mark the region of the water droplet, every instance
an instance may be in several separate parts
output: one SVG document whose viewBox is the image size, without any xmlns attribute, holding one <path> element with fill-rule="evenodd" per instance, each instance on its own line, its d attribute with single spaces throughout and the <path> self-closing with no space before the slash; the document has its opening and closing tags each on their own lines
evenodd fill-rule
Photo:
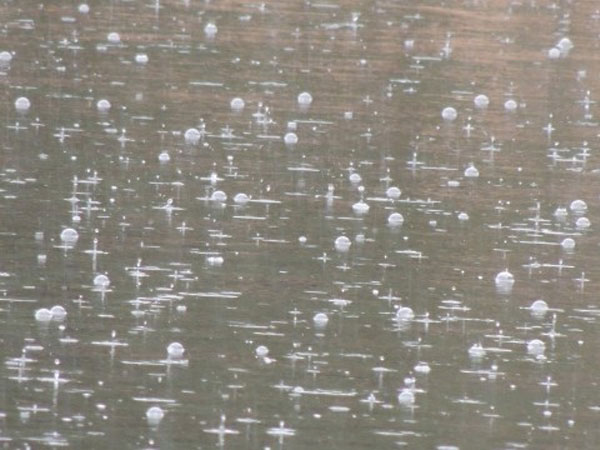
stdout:
<svg viewBox="0 0 600 450">
<path fill-rule="evenodd" d="M 294 133 L 293 132 L 289 132 L 284 135 L 284 143 L 287 145 L 293 145 L 297 144 L 298 140 L 298 136 Z"/>
<path fill-rule="evenodd" d="M 313 317 L 313 321 L 317 327 L 322 327 L 326 326 L 329 320 L 327 314 L 323 313 L 318 313 Z"/>
<path fill-rule="evenodd" d="M 547 302 L 541 299 L 538 299 L 533 302 L 530 307 L 530 311 L 533 316 L 537 318 L 541 318 L 544 317 L 548 310 L 548 306 Z"/>
<path fill-rule="evenodd" d="M 479 177 L 479 171 L 472 163 L 470 166 L 466 168 L 464 172 L 464 176 L 470 178 L 475 178 Z"/>
<path fill-rule="evenodd" d="M 545 347 L 546 347 L 544 342 L 538 339 L 533 339 L 527 343 L 527 352 L 532 355 L 536 356 L 538 355 L 542 355 L 545 351 Z"/>
<path fill-rule="evenodd" d="M 170 161 L 170 158 L 171 160 L 169 153 L 166 151 L 164 151 L 159 154 L 158 158 L 161 163 L 165 163 Z"/>
<path fill-rule="evenodd" d="M 22 112 L 26 111 L 30 109 L 31 103 L 29 99 L 25 97 L 20 97 L 16 99 L 15 103 L 15 107 L 18 111 Z"/>
<path fill-rule="evenodd" d="M 307 92 L 303 92 L 298 95 L 298 96 L 297 100 L 299 105 L 306 106 L 310 105 L 312 103 L 313 99 L 312 95 Z"/>
<path fill-rule="evenodd" d="M 405 388 L 399 393 L 398 397 L 398 401 L 400 405 L 405 406 L 409 406 L 414 404 L 415 402 L 415 396 L 411 388 Z"/>
<path fill-rule="evenodd" d="M 235 203 L 239 205 L 244 205 L 248 203 L 250 199 L 248 195 L 244 193 L 239 193 L 235 195 L 233 200 L 234 202 Z"/>
<path fill-rule="evenodd" d="M 570 205 L 570 207 L 571 211 L 576 212 L 582 213 L 586 211 L 588 207 L 585 201 L 578 199 L 577 200 L 573 200 Z"/>
<path fill-rule="evenodd" d="M 167 347 L 167 353 L 169 357 L 178 358 L 182 357 L 185 351 L 185 350 L 182 344 L 178 342 L 171 342 Z"/>
<path fill-rule="evenodd" d="M 518 105 L 516 101 L 512 99 L 508 99 L 504 104 L 504 108 L 508 111 L 514 111 L 517 109 Z"/>
<path fill-rule="evenodd" d="M 54 305 L 50 310 L 51 315 L 53 320 L 59 320 L 57 321 L 63 320 L 67 317 L 67 312 L 63 306 L 59 305 Z"/>
<path fill-rule="evenodd" d="M 256 356 L 259 357 L 265 357 L 268 355 L 269 351 L 269 350 L 266 346 L 260 345 L 255 350 Z"/>
<path fill-rule="evenodd" d="M 96 105 L 99 112 L 106 112 L 111 109 L 111 104 L 108 100 L 104 99 L 102 99 L 98 101 Z"/>
<path fill-rule="evenodd" d="M 135 62 L 139 64 L 144 64 L 148 63 L 149 59 L 148 55 L 144 53 L 140 53 L 135 55 Z"/>
<path fill-rule="evenodd" d="M 455 108 L 451 107 L 446 107 L 442 110 L 441 114 L 442 118 L 447 121 L 454 121 L 457 117 L 457 112 Z"/>
<path fill-rule="evenodd" d="M 361 200 L 360 201 L 353 204 L 352 207 L 353 211 L 358 214 L 365 214 L 369 211 L 370 207 L 368 204 Z"/>
<path fill-rule="evenodd" d="M 62 231 L 60 235 L 60 239 L 64 242 L 69 243 L 73 243 L 77 241 L 79 237 L 78 233 L 75 229 L 71 228 L 67 228 Z"/>
<path fill-rule="evenodd" d="M 592 225 L 591 224 L 590 220 L 586 217 L 579 217 L 576 221 L 575 226 L 579 229 L 586 229 L 590 227 Z"/>
<path fill-rule="evenodd" d="M 225 202 L 227 200 L 227 196 L 226 193 L 220 190 L 215 190 L 211 195 L 209 200 L 221 203 Z"/>
<path fill-rule="evenodd" d="M 389 187 L 386 191 L 386 196 L 391 199 L 395 200 L 401 197 L 401 191 L 399 188 L 395 187 Z"/>
<path fill-rule="evenodd" d="M 96 287 L 104 289 L 108 287 L 110 284 L 110 280 L 107 276 L 103 274 L 99 274 L 94 278 L 93 283 Z"/>
<path fill-rule="evenodd" d="M 408 307 L 404 306 L 406 307 L 401 307 L 397 310 L 396 315 L 396 319 L 399 321 L 409 321 L 413 320 L 415 316 L 413 311 L 412 308 Z"/>
<path fill-rule="evenodd" d="M 41 308 L 35 311 L 35 319 L 38 321 L 43 322 L 47 322 L 51 320 L 52 318 L 52 313 L 49 309 L 45 308 Z"/>
<path fill-rule="evenodd" d="M 562 248 L 567 250 L 571 250 L 574 249 L 576 244 L 574 239 L 570 238 L 565 238 L 561 243 Z"/>
<path fill-rule="evenodd" d="M 474 103 L 477 108 L 486 108 L 489 104 L 489 99 L 486 95 L 482 94 L 478 94 L 474 99 Z"/>
<path fill-rule="evenodd" d="M 468 353 L 470 357 L 475 359 L 479 359 L 483 358 L 486 354 L 486 352 L 482 345 L 478 343 L 474 344 L 469 348 Z"/>
<path fill-rule="evenodd" d="M 402 214 L 397 212 L 396 212 L 389 214 L 388 220 L 388 224 L 395 227 L 398 226 L 402 225 L 404 221 L 404 218 Z"/>
<path fill-rule="evenodd" d="M 88 14 L 90 10 L 89 4 L 83 3 L 79 5 L 78 8 L 79 13 L 84 14 Z"/>
<path fill-rule="evenodd" d="M 197 144 L 200 139 L 201 135 L 201 133 L 195 128 L 190 128 L 185 131 L 184 136 L 186 143 L 191 144 Z"/>
<path fill-rule="evenodd" d="M 561 50 L 556 47 L 554 47 L 549 50 L 548 51 L 548 58 L 551 59 L 556 59 L 560 58 L 561 54 Z"/>
<path fill-rule="evenodd" d="M 217 26 L 212 22 L 210 22 L 206 24 L 204 28 L 204 33 L 209 37 L 214 37 L 216 34 L 218 30 Z"/>
<path fill-rule="evenodd" d="M 245 103 L 243 99 L 239 97 L 236 97 L 231 100 L 230 105 L 231 109 L 235 111 L 240 111 L 245 108 Z"/>
<path fill-rule="evenodd" d="M 0 54 L 0 63 L 4 63 L 4 64 L 8 63 L 12 60 L 13 56 L 10 52 L 6 51 L 1 51 Z"/>
<path fill-rule="evenodd" d="M 165 413 L 163 409 L 157 406 L 151 406 L 146 412 L 146 416 L 147 420 L 150 425 L 158 425 L 163 418 Z"/>
<path fill-rule="evenodd" d="M 119 33 L 117 32 L 111 32 L 107 34 L 107 41 L 113 44 L 117 44 L 121 42 L 121 38 Z"/>
<path fill-rule="evenodd" d="M 349 238 L 345 236 L 340 236 L 336 238 L 335 243 L 335 247 L 337 251 L 341 252 L 345 252 L 349 250 L 351 245 L 351 242 Z"/>
</svg>

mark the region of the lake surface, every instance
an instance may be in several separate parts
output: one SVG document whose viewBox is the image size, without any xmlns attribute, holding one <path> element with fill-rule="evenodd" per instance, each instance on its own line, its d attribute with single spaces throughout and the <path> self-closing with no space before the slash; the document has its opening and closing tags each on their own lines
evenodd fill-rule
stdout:
<svg viewBox="0 0 600 450">
<path fill-rule="evenodd" d="M 451 449 L 592 448 L 600 447 L 600 363 L 596 355 L 600 342 L 599 185 L 600 9 L 594 1 L 279 1 L 275 2 L 183 1 L 44 2 L 1 1 L 0 111 L 0 440 L 4 448 L 310 449 L 419 448 Z"/>
</svg>

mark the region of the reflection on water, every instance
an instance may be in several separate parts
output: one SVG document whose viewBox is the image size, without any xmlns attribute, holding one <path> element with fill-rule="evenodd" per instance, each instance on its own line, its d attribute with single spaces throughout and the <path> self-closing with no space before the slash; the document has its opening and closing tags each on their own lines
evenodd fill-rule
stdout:
<svg viewBox="0 0 600 450">
<path fill-rule="evenodd" d="M 78 4 L 67 2 L 4 2 L 0 68 L 3 90 L 0 167 L 0 300 L 2 383 L 0 439 L 9 447 L 178 448 L 390 448 L 597 448 L 600 437 L 595 425 L 600 414 L 596 352 L 600 272 L 596 266 L 598 209 L 597 41 L 600 13 L 593 2 L 365 2 L 351 1 L 247 3 L 149 0 Z"/>
</svg>

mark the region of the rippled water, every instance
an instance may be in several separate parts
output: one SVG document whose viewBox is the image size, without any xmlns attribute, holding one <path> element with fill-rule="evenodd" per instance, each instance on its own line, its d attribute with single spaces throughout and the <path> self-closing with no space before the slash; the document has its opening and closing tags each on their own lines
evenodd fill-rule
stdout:
<svg viewBox="0 0 600 450">
<path fill-rule="evenodd" d="M 597 344 L 599 340 L 598 191 L 597 53 L 600 15 L 595 2 L 508 2 L 286 1 L 262 3 L 158 0 L 93 3 L 2 1 L 0 169 L 0 352 L 0 440 L 7 447 L 136 448 L 597 448 L 600 443 Z"/>
</svg>

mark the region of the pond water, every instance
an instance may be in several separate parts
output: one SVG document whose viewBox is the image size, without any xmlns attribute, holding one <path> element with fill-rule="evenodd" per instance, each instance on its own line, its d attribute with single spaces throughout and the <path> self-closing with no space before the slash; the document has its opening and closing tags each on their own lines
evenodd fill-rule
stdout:
<svg viewBox="0 0 600 450">
<path fill-rule="evenodd" d="M 5 448 L 162 448 L 296 449 L 317 448 L 599 448 L 600 368 L 596 352 L 600 339 L 599 190 L 598 123 L 600 10 L 594 1 L 308 1 L 246 2 L 179 0 L 84 2 L 1 1 L 0 265 L 0 440 Z"/>
</svg>

